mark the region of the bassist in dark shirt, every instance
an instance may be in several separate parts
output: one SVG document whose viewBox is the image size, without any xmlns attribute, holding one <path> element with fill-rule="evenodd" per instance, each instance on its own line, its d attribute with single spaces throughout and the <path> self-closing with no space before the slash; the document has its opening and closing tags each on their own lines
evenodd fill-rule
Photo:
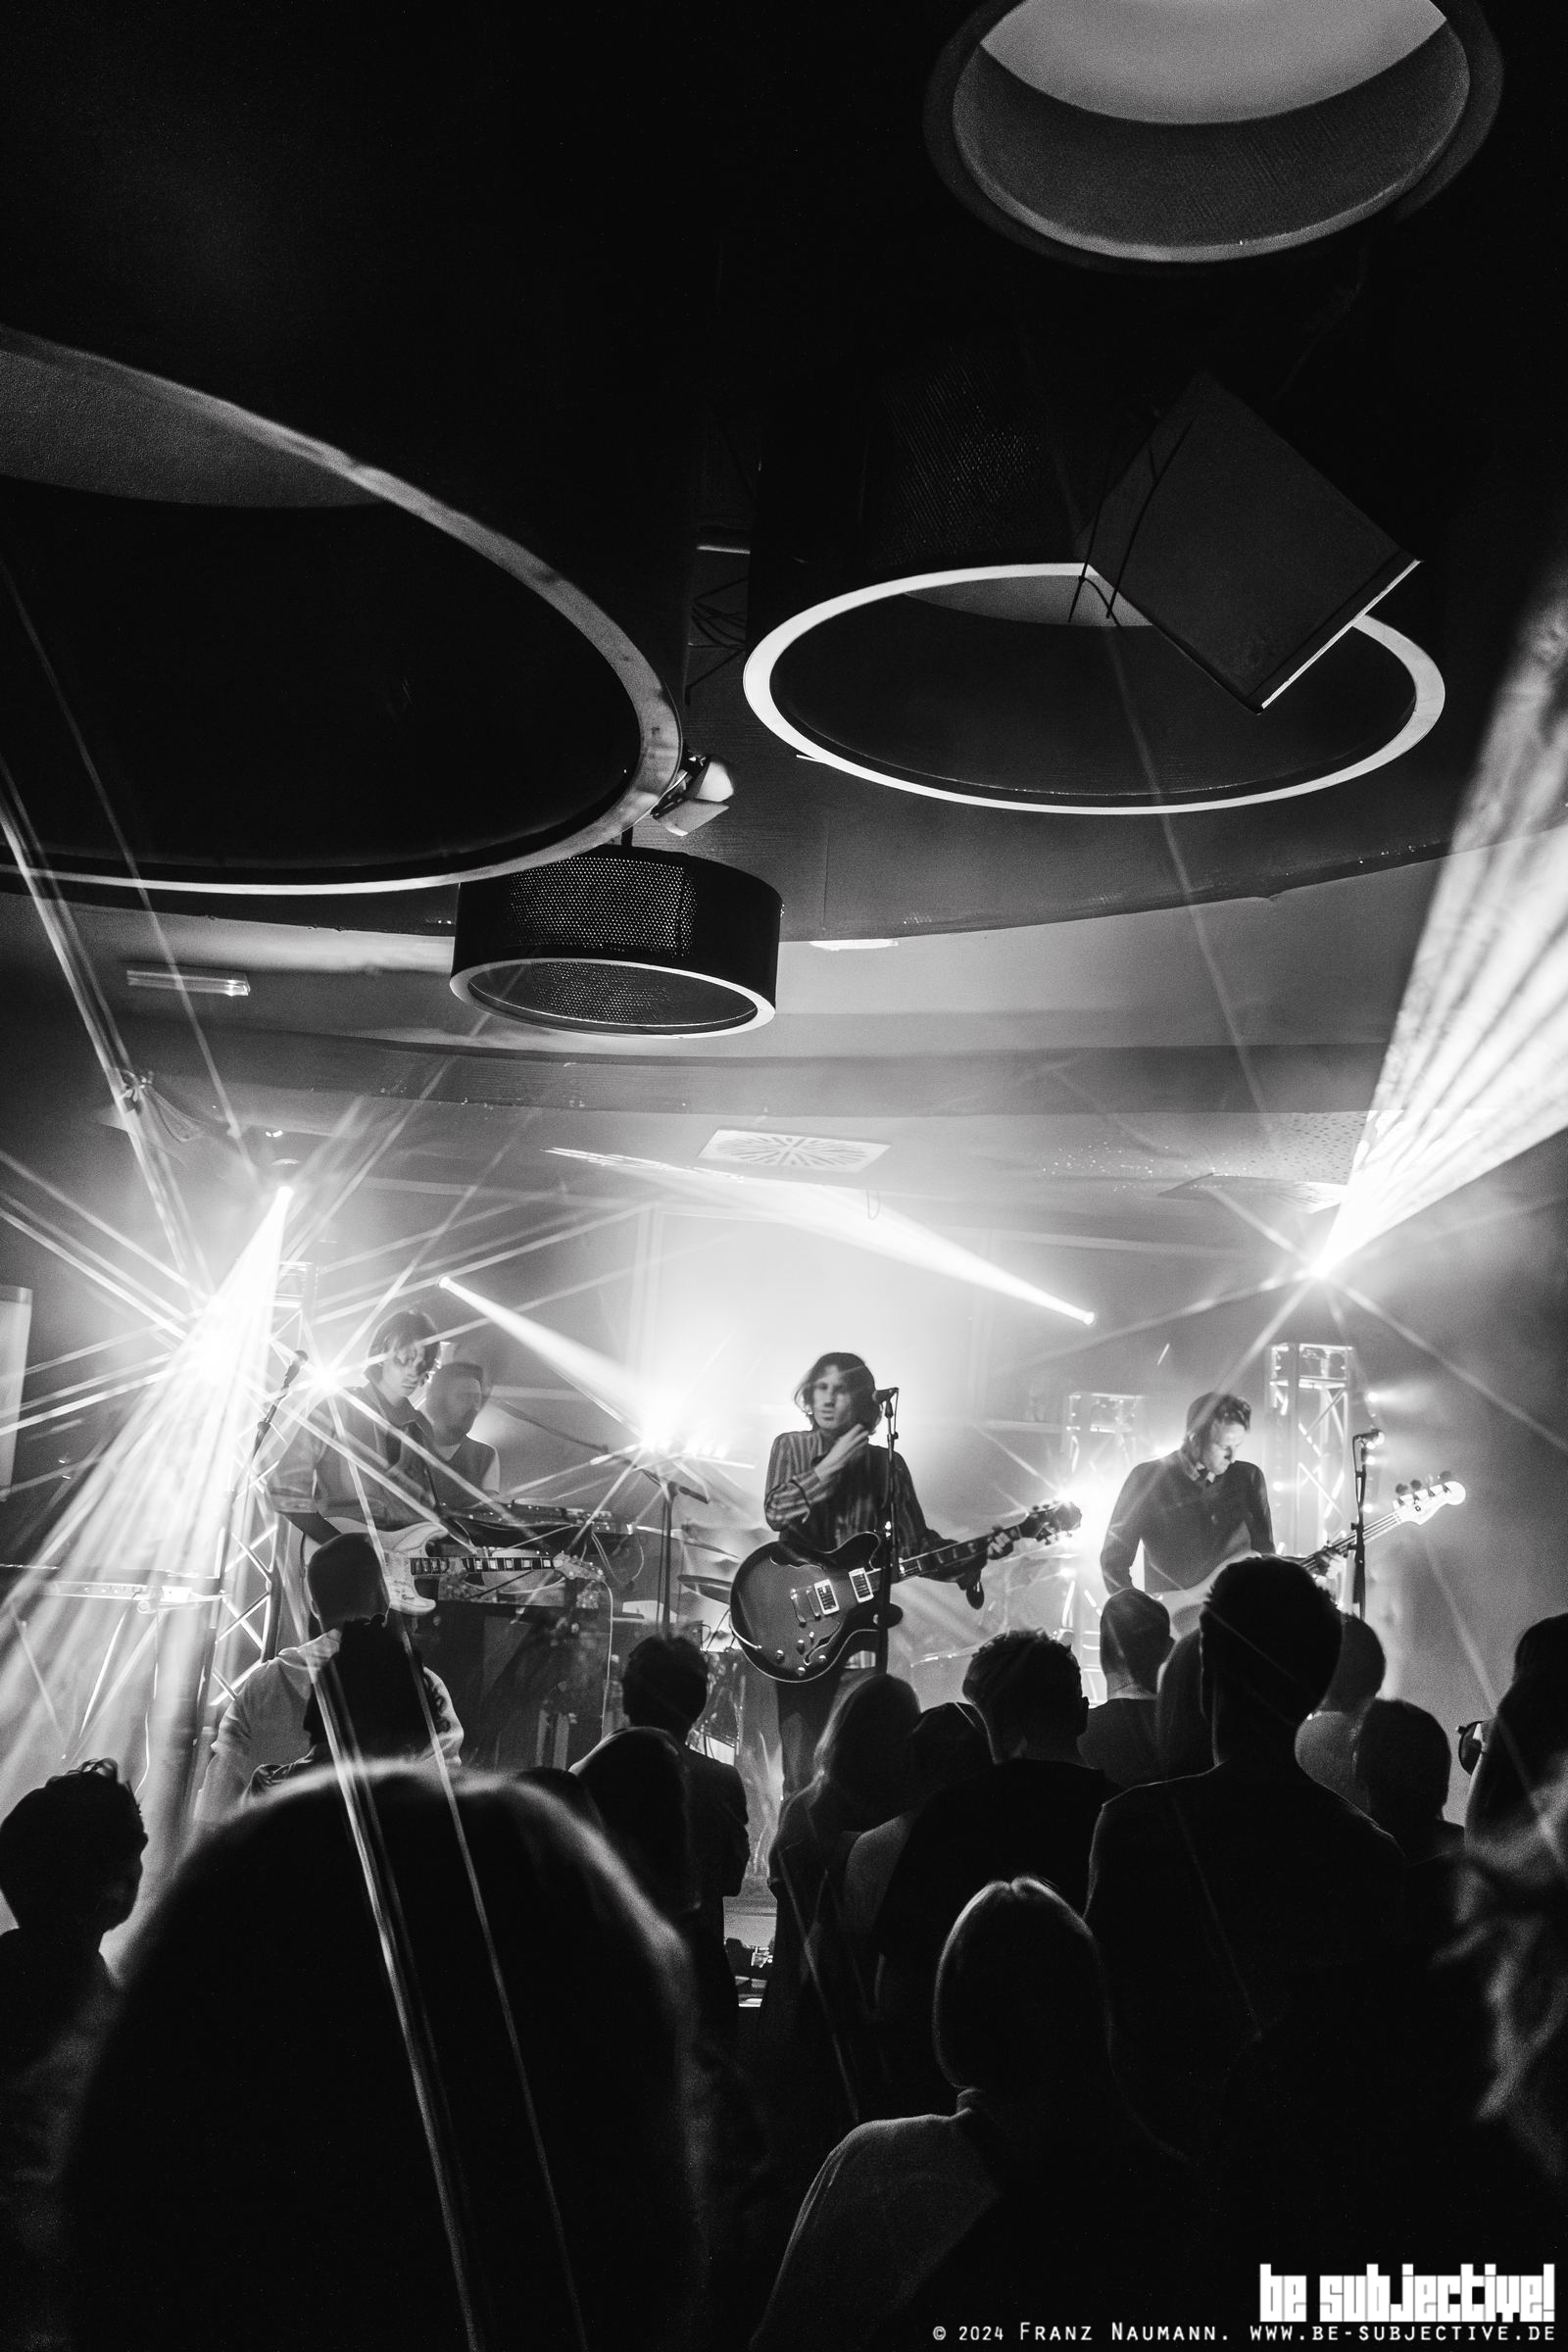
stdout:
<svg viewBox="0 0 1568 2352">
<path fill-rule="evenodd" d="M 1130 1588 L 1134 1562 L 1142 1546 L 1145 1590 L 1166 1599 L 1179 1633 L 1178 1601 L 1185 1613 L 1196 1610 L 1217 1571 L 1230 1560 L 1250 1553 L 1272 1554 L 1273 1533 L 1266 1482 L 1258 1465 L 1234 1458 L 1250 1426 L 1251 1406 L 1234 1394 L 1220 1392 L 1201 1395 L 1189 1407 L 1185 1440 L 1171 1455 L 1135 1465 L 1117 1495 L 1102 1550 L 1101 1566 L 1108 1592 Z"/>
</svg>

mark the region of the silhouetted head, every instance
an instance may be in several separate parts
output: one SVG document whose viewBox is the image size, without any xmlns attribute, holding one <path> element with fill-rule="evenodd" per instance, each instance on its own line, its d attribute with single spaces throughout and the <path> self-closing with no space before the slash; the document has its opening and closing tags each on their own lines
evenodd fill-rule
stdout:
<svg viewBox="0 0 1568 2352">
<path fill-rule="evenodd" d="M 485 1401 L 489 1390 L 483 1366 L 470 1360 L 453 1359 L 437 1365 L 431 1370 L 421 1407 L 433 1433 L 444 1446 L 467 1436 Z"/>
<path fill-rule="evenodd" d="M 845 1827 L 865 1828 L 876 1826 L 907 1808 L 911 1772 L 910 1736 L 920 1714 L 919 1700 L 909 1684 L 882 1672 L 855 1677 L 839 1692 L 818 1747 L 814 1788 L 832 1793 Z"/>
<path fill-rule="evenodd" d="M 1214 1763 L 1211 1729 L 1202 1701 L 1200 1635 L 1196 1627 L 1176 1642 L 1158 1679 L 1156 1706 L 1156 1739 L 1162 1771 L 1166 1778 L 1187 1777 L 1208 1771 Z"/>
<path fill-rule="evenodd" d="M 991 1761 L 989 1742 L 982 1725 L 966 1706 L 945 1701 L 921 1713 L 908 1738 L 911 1772 L 910 1803 L 917 1806 L 944 1789 L 960 1785 L 986 1771 Z"/>
<path fill-rule="evenodd" d="M 335 1537 L 315 1551 L 304 1572 L 314 1614 L 325 1631 L 353 1620 L 375 1618 L 386 1612 L 388 1601 L 380 1559 L 372 1541 L 363 1534 L 347 1533 Z"/>
<path fill-rule="evenodd" d="M 1044 1631 L 1021 1631 L 997 1635 L 977 1651 L 965 1673 L 963 1690 L 984 1720 L 994 1758 L 1000 1761 L 1028 1752 L 1075 1757 L 1076 1743 L 1088 1718 L 1078 1662 L 1069 1648 Z"/>
<path fill-rule="evenodd" d="M 554 1766 L 537 1766 L 517 1772 L 514 1777 L 519 1781 L 564 1804 L 579 1823 L 602 1834 L 604 1826 L 596 1805 L 580 1779 L 568 1768 Z"/>
<path fill-rule="evenodd" d="M 1568 1683 L 1568 1611 L 1539 1620 L 1526 1630 L 1516 1644 L 1513 1663 L 1513 1679 L 1516 1683 L 1531 1679 L 1544 1679 Z"/>
<path fill-rule="evenodd" d="M 1334 1671 L 1321 1704 L 1324 1708 L 1353 1715 L 1372 1701 L 1383 1685 L 1387 1661 L 1381 1641 L 1373 1629 L 1356 1615 L 1343 1611 L 1340 1615 L 1340 1649 Z"/>
<path fill-rule="evenodd" d="M 1153 1694 L 1157 1688 L 1160 1670 L 1173 1646 L 1168 1609 L 1153 1595 L 1131 1587 L 1108 1595 L 1100 1618 L 1100 1650 L 1102 1666 L 1108 1672 L 1124 1672 L 1142 1689 Z"/>
<path fill-rule="evenodd" d="M 428 1681 L 399 1623 L 386 1616 L 344 1623 L 336 1654 L 317 1671 L 304 1718 L 304 1732 L 314 1747 L 325 1739 L 328 1712 L 340 1743 L 361 1758 L 417 1758 L 433 1752 L 434 1701 Z"/>
<path fill-rule="evenodd" d="M 1221 1738 L 1278 1746 L 1293 1744 L 1296 1729 L 1322 1700 L 1338 1662 L 1341 1633 L 1339 1615 L 1328 1595 L 1301 1564 L 1269 1556 L 1235 1561 L 1221 1572 L 1200 1616 L 1200 1640 L 1204 1703 L 1218 1746 Z"/>
<path fill-rule="evenodd" d="M 511 1781 L 473 1775 L 448 1789 L 427 1775 L 379 1766 L 350 1779 L 305 1779 L 205 1840 L 183 1861 L 139 1948 L 84 2108 L 69 2183 L 78 2352 L 156 2343 L 162 2352 L 465 2352 L 470 2341 L 575 2345 L 568 2278 L 590 2352 L 683 2344 L 697 2251 L 687 1971 L 679 1946 L 605 1845 L 551 1797 Z M 134 2180 L 178 2182 L 179 2229 L 150 2229 Z M 268 2251 L 235 2278 L 235 2216 Z M 476 2334 L 465 2328 L 449 2224 L 475 2302 Z M 613 2259 L 606 2259 L 606 2216 L 613 2216 Z"/>
<path fill-rule="evenodd" d="M 634 1726 L 657 1729 L 684 1741 L 708 1703 L 709 1666 L 700 1648 L 688 1638 L 655 1635 L 638 1642 L 627 1656 L 622 1675 L 622 1702 L 627 1721 Z"/>
<path fill-rule="evenodd" d="M 937 1972 L 934 2007 L 934 2038 L 939 2064 L 955 2087 L 1005 2094 L 1098 2090 L 1108 2082 L 1108 2003 L 1098 1947 L 1085 1923 L 1054 1889 L 1035 1879 L 992 1883 L 969 1900 L 948 1936 Z"/>
<path fill-rule="evenodd" d="M 130 1916 L 139 1886 L 147 1838 L 136 1798 L 110 1760 L 100 1758 L 56 1777 L 24 1795 L 0 1824 L 0 1890 L 22 1929 L 34 1936 L 93 1945 Z"/>
<path fill-rule="evenodd" d="M 1374 1699 L 1368 1707 L 1354 1735 L 1353 1757 L 1355 1777 L 1365 1794 L 1372 1819 L 1402 1845 L 1440 1822 L 1448 1796 L 1451 1758 L 1447 1736 L 1434 1715 L 1409 1701 Z"/>
<path fill-rule="evenodd" d="M 573 1776 L 592 1799 L 609 1839 L 645 1893 L 667 1918 L 676 1919 L 694 1904 L 695 1888 L 688 1835 L 684 1772 L 668 1736 L 656 1730 L 635 1728 L 619 1732 L 605 1740 L 573 1768 Z"/>
<path fill-rule="evenodd" d="M 1466 1832 L 1471 1837 L 1496 1835 L 1530 1816 L 1544 1788 L 1555 1779 L 1568 1750 L 1568 1686 L 1548 1674 L 1534 1674 L 1510 1687 L 1500 1697 L 1487 1741 L 1472 1780 L 1466 1810 Z"/>
</svg>

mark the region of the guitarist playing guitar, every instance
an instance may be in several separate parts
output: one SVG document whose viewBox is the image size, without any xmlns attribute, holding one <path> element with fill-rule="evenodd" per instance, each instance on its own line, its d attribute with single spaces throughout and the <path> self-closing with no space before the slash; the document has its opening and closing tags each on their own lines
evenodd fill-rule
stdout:
<svg viewBox="0 0 1568 2352">
<path fill-rule="evenodd" d="M 1259 1466 L 1234 1458 L 1250 1426 L 1251 1408 L 1245 1399 L 1223 1391 L 1199 1396 L 1189 1407 L 1185 1440 L 1172 1454 L 1133 1466 L 1116 1499 L 1101 1553 L 1101 1566 L 1107 1591 L 1127 1590 L 1140 1544 L 1144 1560 L 1144 1589 L 1167 1602 L 1175 1633 L 1184 1632 L 1182 1594 L 1192 1592 L 1188 1612 L 1200 1603 L 1219 1567 L 1246 1553 L 1273 1555 L 1274 1544 L 1267 1486 Z"/>
<path fill-rule="evenodd" d="M 880 1530 L 887 1516 L 888 1453 L 869 1445 L 878 1407 L 873 1375 L 861 1356 L 835 1350 L 816 1359 L 796 1391 L 794 1401 L 809 1423 L 808 1430 L 785 1432 L 773 1441 L 766 1478 L 764 1512 L 768 1525 L 820 1557 L 853 1536 Z M 802 1683 L 776 1682 L 785 1794 L 803 1787 L 810 1776 L 815 1747 L 847 1671 L 867 1651 L 847 1654 L 830 1672 Z M 897 1456 L 894 1477 L 894 1505 L 901 1551 L 912 1553 L 940 1545 L 943 1540 L 926 1527 L 906 1464 Z M 989 1540 L 988 1556 L 999 1557 L 1011 1548 L 1011 1537 L 999 1533 Z"/>
</svg>

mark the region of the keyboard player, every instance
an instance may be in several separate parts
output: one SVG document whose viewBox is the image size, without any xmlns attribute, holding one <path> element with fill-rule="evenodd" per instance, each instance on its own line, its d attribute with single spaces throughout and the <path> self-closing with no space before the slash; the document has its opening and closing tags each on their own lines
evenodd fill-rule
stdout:
<svg viewBox="0 0 1568 2352">
<path fill-rule="evenodd" d="M 488 1394 L 482 1366 L 467 1360 L 452 1360 L 434 1367 L 420 1401 L 420 1410 L 429 1431 L 429 1474 L 437 1506 L 447 1511 L 472 1512 L 499 1490 L 500 1472 L 496 1449 L 475 1440 L 470 1433 Z"/>
</svg>

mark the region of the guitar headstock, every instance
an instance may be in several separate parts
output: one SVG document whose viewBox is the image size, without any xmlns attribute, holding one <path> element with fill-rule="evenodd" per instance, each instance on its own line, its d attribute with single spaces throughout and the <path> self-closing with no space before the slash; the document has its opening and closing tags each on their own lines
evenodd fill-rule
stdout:
<svg viewBox="0 0 1568 2352">
<path fill-rule="evenodd" d="M 1082 1510 L 1074 1503 L 1066 1499 L 1036 1506 L 1011 1532 L 1021 1541 L 1052 1541 L 1058 1536 L 1075 1531 L 1082 1523 Z"/>
<path fill-rule="evenodd" d="M 1446 1472 L 1437 1477 L 1400 1483 L 1395 1491 L 1391 1508 L 1394 1517 L 1372 1527 L 1370 1533 L 1386 1532 L 1395 1521 L 1418 1525 L 1432 1518 L 1442 1508 L 1463 1504 L 1466 1494 L 1464 1486 Z M 1312 1557 L 1325 1561 L 1348 1559 L 1355 1546 L 1355 1534 L 1353 1528 L 1324 1543 Z"/>
<path fill-rule="evenodd" d="M 1415 1524 L 1423 1523 L 1444 1507 L 1461 1505 L 1465 1498 L 1465 1488 L 1446 1472 L 1434 1479 L 1418 1479 L 1396 1486 L 1392 1506 L 1400 1520 Z"/>
</svg>

